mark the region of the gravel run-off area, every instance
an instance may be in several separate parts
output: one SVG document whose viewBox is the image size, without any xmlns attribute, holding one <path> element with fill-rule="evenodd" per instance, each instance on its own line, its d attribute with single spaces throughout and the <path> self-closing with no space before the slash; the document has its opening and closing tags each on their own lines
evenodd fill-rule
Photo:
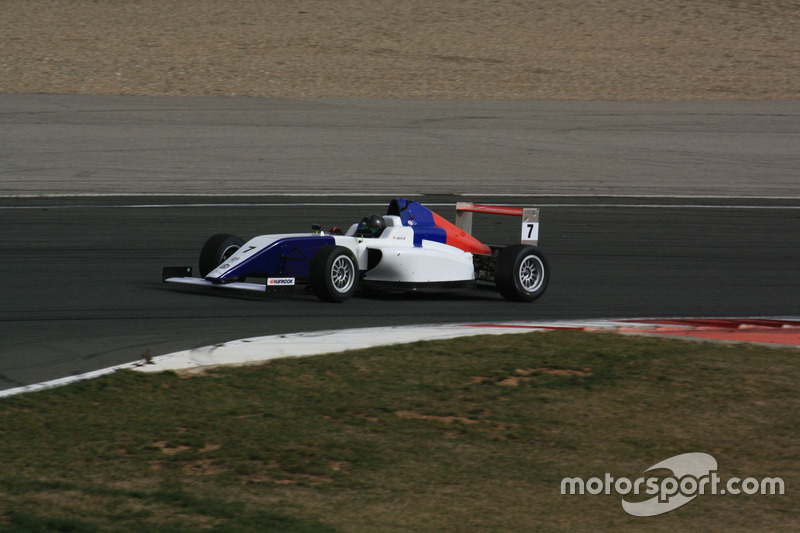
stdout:
<svg viewBox="0 0 800 533">
<path fill-rule="evenodd" d="M 1 0 L 0 5 L 0 93 L 294 97 L 358 97 L 593 100 L 800 100 L 800 2 L 789 0 L 558 0 L 535 2 L 516 0 L 303 0 L 299 1 L 159 0 Z"/>
</svg>

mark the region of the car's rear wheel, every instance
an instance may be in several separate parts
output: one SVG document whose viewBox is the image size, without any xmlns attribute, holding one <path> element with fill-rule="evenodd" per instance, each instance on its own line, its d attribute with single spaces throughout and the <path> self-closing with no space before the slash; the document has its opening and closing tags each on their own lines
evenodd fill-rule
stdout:
<svg viewBox="0 0 800 533">
<path fill-rule="evenodd" d="M 545 255 L 538 247 L 520 244 L 507 247 L 500 252 L 495 267 L 495 284 L 501 295 L 508 300 L 529 302 L 543 296 L 549 282 L 549 263 Z"/>
<path fill-rule="evenodd" d="M 206 242 L 201 251 L 199 261 L 199 272 L 202 277 L 206 276 L 233 255 L 244 243 L 242 239 L 236 236 L 228 234 L 216 234 L 209 238 Z"/>
<path fill-rule="evenodd" d="M 357 290 L 359 273 L 358 263 L 354 254 L 347 248 L 340 246 L 329 245 L 321 247 L 312 258 L 310 266 L 310 283 L 312 290 L 317 297 L 324 301 L 333 302 L 341 302 L 350 298 Z"/>
</svg>

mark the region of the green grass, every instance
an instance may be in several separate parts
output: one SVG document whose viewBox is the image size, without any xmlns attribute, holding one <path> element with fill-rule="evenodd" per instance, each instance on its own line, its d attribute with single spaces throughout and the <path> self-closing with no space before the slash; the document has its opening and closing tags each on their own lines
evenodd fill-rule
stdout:
<svg viewBox="0 0 800 533">
<path fill-rule="evenodd" d="M 800 529 L 800 443 L 800 352 L 791 350 L 569 332 L 551 332 L 418 343 L 308 358 L 279 360 L 257 367 L 219 369 L 201 376 L 124 372 L 67 387 L 0 400 L 0 532 L 169 532 L 522 531 L 788 531 Z M 640 477 L 647 468 L 668 457 L 687 452 L 707 452 L 718 460 L 720 478 L 782 476 L 786 486 L 785 496 L 700 496 L 682 508 L 657 517 L 635 518 L 622 511 L 619 495 L 560 495 L 560 480 L 565 477 Z"/>
</svg>

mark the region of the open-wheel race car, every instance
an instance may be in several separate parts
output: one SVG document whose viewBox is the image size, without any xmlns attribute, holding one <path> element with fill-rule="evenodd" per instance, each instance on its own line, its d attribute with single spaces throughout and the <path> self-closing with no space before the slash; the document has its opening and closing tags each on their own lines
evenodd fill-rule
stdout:
<svg viewBox="0 0 800 533">
<path fill-rule="evenodd" d="M 539 209 L 457 203 L 455 225 L 416 201 L 405 199 L 393 199 L 386 215 L 370 214 L 344 232 L 335 228 L 326 233 L 315 223 L 310 233 L 260 235 L 246 241 L 230 234 L 216 234 L 209 238 L 201 250 L 199 261 L 199 277 L 192 277 L 192 267 L 165 267 L 162 276 L 163 282 L 264 292 L 283 287 L 308 284 L 316 296 L 324 301 L 339 302 L 347 300 L 362 286 L 400 290 L 459 288 L 494 288 L 507 300 L 528 302 L 539 298 L 546 290 L 549 278 L 549 262 L 538 246 Z M 518 216 L 522 219 L 520 244 L 487 245 L 472 236 L 472 216 L 474 212 Z"/>
</svg>

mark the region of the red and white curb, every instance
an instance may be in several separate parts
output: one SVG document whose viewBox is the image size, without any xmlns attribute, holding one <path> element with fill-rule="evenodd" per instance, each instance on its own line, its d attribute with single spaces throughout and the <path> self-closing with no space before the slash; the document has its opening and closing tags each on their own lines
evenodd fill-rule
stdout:
<svg viewBox="0 0 800 533">
<path fill-rule="evenodd" d="M 145 372 L 180 371 L 186 372 L 199 371 L 218 366 L 257 364 L 277 358 L 311 356 L 365 348 L 384 348 L 391 345 L 430 340 L 438 340 L 489 334 L 496 335 L 556 330 L 569 330 L 644 335 L 662 335 L 686 339 L 727 342 L 741 342 L 800 348 L 800 317 L 782 319 L 702 319 L 698 318 L 525 322 L 491 323 L 477 324 L 471 323 L 418 326 L 379 327 L 284 334 L 244 339 L 155 357 L 149 360 L 125 364 L 46 382 L 0 391 L 0 398 L 57 387 L 127 369 Z"/>
<path fill-rule="evenodd" d="M 679 337 L 691 340 L 697 340 L 757 344 L 790 347 L 800 347 L 800 318 L 682 318 L 636 319 L 612 321 L 608 320 L 599 321 L 593 324 L 587 323 L 574 326 L 520 325 L 514 327 L 541 329 L 572 329 L 593 332 L 609 332 L 625 334 L 660 335 Z M 510 327 L 506 325 L 483 324 L 475 326 L 490 327 Z"/>
<path fill-rule="evenodd" d="M 621 333 L 663 335 L 699 340 L 741 343 L 749 343 L 800 348 L 800 318 L 780 319 L 724 319 L 680 318 L 678 319 L 645 319 L 625 321 L 625 325 L 619 327 L 614 331 Z"/>
</svg>

